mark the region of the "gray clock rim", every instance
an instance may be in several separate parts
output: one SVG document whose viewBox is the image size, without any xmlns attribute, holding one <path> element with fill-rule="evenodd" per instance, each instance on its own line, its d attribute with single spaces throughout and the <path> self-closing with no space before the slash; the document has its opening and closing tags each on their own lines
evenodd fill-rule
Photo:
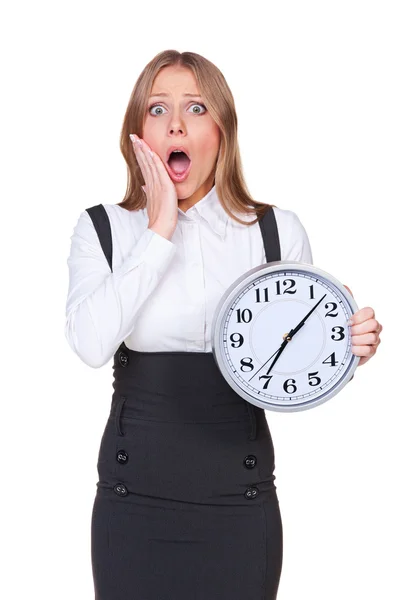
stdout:
<svg viewBox="0 0 399 600">
<path fill-rule="evenodd" d="M 278 412 L 297 412 L 312 409 L 330 400 L 341 391 L 352 378 L 361 358 L 352 353 L 344 373 L 330 389 L 313 399 L 295 404 L 288 405 L 260 400 L 246 392 L 237 383 L 231 372 L 222 349 L 224 345 L 223 339 L 224 317 L 231 304 L 231 300 L 239 295 L 241 290 L 248 286 L 254 279 L 280 271 L 295 271 L 309 273 L 324 280 L 337 289 L 347 302 L 350 314 L 354 314 L 358 309 L 357 303 L 339 280 L 330 273 L 312 264 L 300 261 L 283 261 L 279 260 L 260 265 L 249 270 L 234 281 L 224 293 L 215 309 L 211 332 L 212 349 L 217 366 L 228 383 L 239 395 L 250 403 L 263 409 Z"/>
</svg>

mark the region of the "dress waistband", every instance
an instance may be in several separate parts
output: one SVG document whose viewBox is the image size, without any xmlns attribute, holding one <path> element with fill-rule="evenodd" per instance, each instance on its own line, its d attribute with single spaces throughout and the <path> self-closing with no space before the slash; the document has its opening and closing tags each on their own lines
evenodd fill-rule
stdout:
<svg viewBox="0 0 399 600">
<path fill-rule="evenodd" d="M 218 367 L 212 352 L 143 352 L 131 350 L 123 342 L 115 354 L 113 367 L 114 375 L 113 387 L 114 391 L 111 413 L 115 411 L 120 399 L 123 398 L 123 417 L 169 422 L 204 422 L 209 423 L 232 422 L 265 419 L 264 410 L 248 402 L 233 390 L 227 382 Z"/>
</svg>

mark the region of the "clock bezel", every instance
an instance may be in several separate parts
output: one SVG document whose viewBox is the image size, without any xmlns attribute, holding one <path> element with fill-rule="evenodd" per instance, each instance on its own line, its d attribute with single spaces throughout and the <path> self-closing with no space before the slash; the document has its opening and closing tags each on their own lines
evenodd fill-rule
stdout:
<svg viewBox="0 0 399 600">
<path fill-rule="evenodd" d="M 275 261 L 263 264 L 247 271 L 233 282 L 226 290 L 220 299 L 215 311 L 212 323 L 211 336 L 212 351 L 217 365 L 222 374 L 231 387 L 245 400 L 258 407 L 277 412 L 296 412 L 311 409 L 327 401 L 337 394 L 348 383 L 359 363 L 360 357 L 351 353 L 351 358 L 343 376 L 330 389 L 316 397 L 294 405 L 273 403 L 266 400 L 260 400 L 241 388 L 236 381 L 226 360 L 226 355 L 224 351 L 223 331 L 226 313 L 235 299 L 254 279 L 280 271 L 302 271 L 327 281 L 330 285 L 334 286 L 347 302 L 350 314 L 357 312 L 358 307 L 352 296 L 339 280 L 326 271 L 306 262 L 298 261 Z"/>
</svg>

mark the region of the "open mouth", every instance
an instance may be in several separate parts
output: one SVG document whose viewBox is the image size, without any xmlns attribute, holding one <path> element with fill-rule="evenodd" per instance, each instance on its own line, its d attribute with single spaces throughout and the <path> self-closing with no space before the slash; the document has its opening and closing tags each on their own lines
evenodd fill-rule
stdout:
<svg viewBox="0 0 399 600">
<path fill-rule="evenodd" d="M 170 156 L 168 160 L 168 164 L 171 169 L 175 174 L 180 175 L 184 173 L 188 168 L 191 162 L 189 158 L 185 152 L 181 151 L 173 151 Z"/>
<path fill-rule="evenodd" d="M 169 169 L 169 173 L 174 181 L 181 181 L 187 177 L 190 170 L 191 164 L 191 160 L 184 151 L 173 151 L 170 156 L 167 162 Z"/>
</svg>

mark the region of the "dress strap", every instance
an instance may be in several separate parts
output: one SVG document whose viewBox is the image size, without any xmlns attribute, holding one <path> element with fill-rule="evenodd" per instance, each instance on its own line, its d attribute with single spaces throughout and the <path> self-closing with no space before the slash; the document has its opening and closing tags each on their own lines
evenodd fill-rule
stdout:
<svg viewBox="0 0 399 600">
<path fill-rule="evenodd" d="M 272 207 L 270 207 L 259 222 L 265 250 L 266 262 L 281 261 L 281 254 L 278 229 L 274 212 Z M 107 213 L 102 203 L 86 209 L 92 220 L 98 235 L 100 243 L 112 272 L 112 252 L 113 254 L 111 228 L 109 218 Z"/>
<path fill-rule="evenodd" d="M 101 246 L 103 250 L 111 271 L 112 273 L 112 256 L 113 252 L 111 227 L 108 215 L 105 208 L 102 204 L 99 204 L 86 209 L 92 220 L 98 235 Z"/>
<path fill-rule="evenodd" d="M 266 258 L 266 262 L 281 261 L 281 254 L 279 236 L 277 224 L 274 211 L 271 205 L 259 222 L 259 224 L 261 231 L 264 245 Z"/>
<path fill-rule="evenodd" d="M 274 211 L 272 206 L 270 206 L 259 222 L 265 250 L 266 262 L 281 261 L 281 254 L 279 236 L 277 224 Z M 246 402 L 250 420 L 250 430 L 248 439 L 253 440 L 257 439 L 258 427 L 258 419 L 260 423 L 264 418 L 264 409 L 249 402 Z"/>
<path fill-rule="evenodd" d="M 92 220 L 95 228 L 102 248 L 109 265 L 112 273 L 112 258 L 113 252 L 111 227 L 108 215 L 106 209 L 101 203 L 86 209 Z M 281 260 L 280 246 L 278 230 L 275 215 L 271 205 L 259 222 L 265 250 L 266 262 L 278 261 Z M 124 341 L 119 349 L 126 347 Z"/>
</svg>

